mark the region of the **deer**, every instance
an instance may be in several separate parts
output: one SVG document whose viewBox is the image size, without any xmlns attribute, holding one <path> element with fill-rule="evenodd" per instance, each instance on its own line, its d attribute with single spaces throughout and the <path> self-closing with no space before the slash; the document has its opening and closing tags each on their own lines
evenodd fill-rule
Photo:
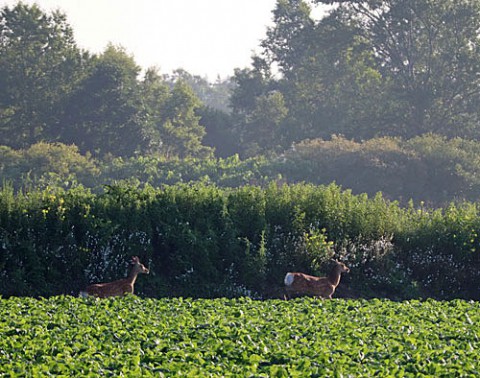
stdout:
<svg viewBox="0 0 480 378">
<path fill-rule="evenodd" d="M 347 273 L 351 270 L 343 263 L 335 261 L 335 265 L 327 277 L 318 277 L 296 272 L 288 272 L 284 278 L 285 288 L 285 300 L 289 299 L 295 296 L 310 296 L 325 299 L 331 299 L 337 286 L 339 285 L 342 273 Z"/>
<path fill-rule="evenodd" d="M 149 274 L 149 269 L 142 264 L 137 256 L 133 256 L 131 261 L 132 267 L 130 273 L 126 278 L 106 283 L 102 283 L 92 284 L 86 287 L 85 291 L 81 291 L 79 296 L 83 297 L 92 296 L 103 298 L 118 296 L 123 296 L 127 294 L 134 294 L 134 284 L 139 273 L 145 274 Z"/>
</svg>

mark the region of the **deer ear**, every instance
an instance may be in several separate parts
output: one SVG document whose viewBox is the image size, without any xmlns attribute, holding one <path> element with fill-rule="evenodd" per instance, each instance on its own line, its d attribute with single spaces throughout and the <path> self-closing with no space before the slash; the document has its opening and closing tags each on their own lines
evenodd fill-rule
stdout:
<svg viewBox="0 0 480 378">
<path fill-rule="evenodd" d="M 139 263 L 139 258 L 137 256 L 133 256 L 132 259 L 132 263 L 135 263 L 133 264 L 138 263 Z"/>
</svg>

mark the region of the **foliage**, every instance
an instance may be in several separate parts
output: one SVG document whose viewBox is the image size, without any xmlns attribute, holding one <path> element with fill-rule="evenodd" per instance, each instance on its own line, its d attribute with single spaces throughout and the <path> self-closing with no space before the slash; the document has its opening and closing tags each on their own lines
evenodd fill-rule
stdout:
<svg viewBox="0 0 480 378">
<path fill-rule="evenodd" d="M 265 187 L 271 182 L 308 182 L 316 184 L 328 184 L 333 181 L 357 194 L 366 193 L 373 197 L 380 190 L 386 198 L 400 201 L 405 206 L 411 198 L 417 203 L 424 202 L 432 206 L 443 206 L 452 201 L 475 200 L 480 196 L 479 166 L 480 146 L 478 142 L 459 138 L 449 139 L 431 133 L 408 140 L 397 138 L 375 138 L 361 143 L 335 136 L 330 140 L 307 140 L 294 145 L 282 155 L 241 159 L 236 155 L 225 158 L 204 158 L 167 159 L 164 155 L 154 155 L 123 158 L 108 156 L 102 159 L 80 154 L 76 147 L 57 144 L 37 143 L 26 149 L 14 150 L 6 146 L 0 148 L 0 176 L 16 188 L 40 186 L 60 186 L 66 188 L 77 185 L 83 185 L 97 192 L 101 191 L 104 185 L 127 181 L 133 184 L 159 186 L 166 184 L 197 182 L 212 183 L 224 187 L 231 187 L 253 184 Z"/>
<path fill-rule="evenodd" d="M 15 148 L 26 147 L 45 140 L 77 145 L 82 153 L 90 153 L 99 157 L 109 154 L 126 157 L 149 153 L 160 153 L 166 156 L 183 157 L 205 157 L 211 154 L 211 149 L 201 144 L 205 131 L 196 113 L 201 104 L 189 86 L 182 81 L 177 81 L 172 89 L 154 69 L 147 70 L 144 80 L 139 80 L 140 68 L 135 61 L 122 47 L 110 45 L 99 55 L 91 55 L 78 49 L 73 38 L 73 32 L 62 13 L 54 12 L 50 15 L 43 12 L 38 6 L 19 3 L 11 9 L 7 5 L 2 9 L 0 21 L 0 82 L 2 89 L 0 96 L 0 143 Z"/>
<path fill-rule="evenodd" d="M 273 11 L 273 22 L 261 44 L 262 54 L 252 57 L 252 68 L 236 69 L 233 79 L 212 83 L 179 69 L 170 75 L 160 74 L 153 68 L 147 69 L 143 78 L 139 78 L 140 69 L 133 58 L 122 47 L 110 45 L 100 54 L 92 55 L 77 48 L 70 25 L 60 12 L 45 13 L 38 6 L 21 4 L 2 8 L 0 27 L 0 83 L 4 89 L 0 95 L 0 144 L 13 148 L 25 148 L 42 141 L 75 144 L 84 155 L 87 151 L 100 159 L 106 155 L 127 158 L 150 155 L 172 158 L 207 158 L 218 148 L 217 156 L 226 157 L 239 153 L 243 157 L 277 153 L 307 138 L 329 140 L 332 134 L 345 136 L 356 141 L 386 136 L 414 139 L 428 132 L 452 138 L 477 139 L 479 98 L 477 74 L 480 60 L 477 28 L 480 12 L 478 4 L 471 1 L 386 0 L 382 1 L 279 0 Z M 318 20 L 311 15 L 317 5 L 334 4 Z"/>
<path fill-rule="evenodd" d="M 182 158 L 190 156 L 205 157 L 211 152 L 211 149 L 202 145 L 201 141 L 205 133 L 205 129 L 199 124 L 199 118 L 194 112 L 200 105 L 191 88 L 183 82 L 179 80 L 174 86 L 163 108 L 163 115 L 166 119 L 161 127 L 160 133 L 162 142 L 165 146 L 163 152 L 166 157 L 175 156 Z"/>
<path fill-rule="evenodd" d="M 252 376 L 267 377 L 334 376 L 475 376 L 479 374 L 478 358 L 479 342 L 478 336 L 479 304 L 475 302 L 455 301 L 450 302 L 420 301 L 395 302 L 376 300 L 323 301 L 300 300 L 290 301 L 254 301 L 243 298 L 235 300 L 143 299 L 130 296 L 125 298 L 101 300 L 60 297 L 45 299 L 20 298 L 0 299 L 0 332 L 8 337 L 0 338 L 0 374 L 8 376 L 64 375 L 75 376 L 117 376 L 121 375 L 154 377 L 179 376 Z"/>
<path fill-rule="evenodd" d="M 149 68 L 141 79 L 138 64 L 123 48 L 110 45 L 98 56 L 78 49 L 65 16 L 59 12 L 47 14 L 34 5 L 3 6 L 0 16 L 0 172 L 4 187 L 0 195 L 0 265 L 3 277 L 0 287 L 2 294 L 47 295 L 74 292 L 91 280 L 111 279 L 125 274 L 125 262 L 131 254 L 141 254 L 159 269 L 141 289 L 152 295 L 235 296 L 247 293 L 266 294 L 292 267 L 314 273 L 326 270 L 329 257 L 342 258 L 355 268 L 346 280 L 355 295 L 402 297 L 421 296 L 478 298 L 479 275 L 477 206 L 459 201 L 480 198 L 478 123 L 478 24 L 480 9 L 476 2 L 444 0 L 324 1 L 278 0 L 261 54 L 253 57 L 252 68 L 237 69 L 231 84 L 207 87 L 205 81 L 180 70 L 169 77 Z M 313 19 L 310 4 L 336 4 L 319 20 Z M 225 102 L 207 98 L 226 91 L 232 88 L 228 115 Z M 224 109 L 215 111 L 199 102 L 195 90 L 209 105 Z M 291 185 L 300 182 L 330 186 Z M 350 190 L 343 192 L 333 181 Z"/>
<path fill-rule="evenodd" d="M 200 118 L 198 123 L 205 128 L 206 134 L 202 141 L 204 145 L 214 148 L 214 153 L 216 157 L 226 158 L 237 154 L 240 148 L 240 143 L 234 129 L 234 124 L 233 117 L 228 113 L 211 108 L 207 106 L 201 106 L 196 113 Z"/>
<path fill-rule="evenodd" d="M 4 184 L 7 182 L 17 188 L 22 188 L 35 187 L 39 188 L 52 187 L 60 187 L 67 188 L 81 184 L 90 187 L 94 187 L 100 174 L 97 162 L 88 154 L 85 156 L 80 154 L 77 147 L 73 145 L 69 146 L 60 143 L 50 144 L 41 142 L 31 145 L 28 149 L 14 150 L 5 146 L 0 147 L 0 176 L 4 179 Z"/>
<path fill-rule="evenodd" d="M 354 34 L 364 39 L 364 48 L 375 55 L 376 64 L 372 65 L 387 80 L 392 80 L 392 90 L 403 114 L 397 113 L 397 117 L 403 117 L 406 136 L 416 135 L 428 132 L 435 132 L 450 136 L 472 136 L 472 129 L 478 122 L 477 108 L 479 97 L 477 72 L 479 67 L 480 59 L 479 51 L 476 47 L 479 41 L 477 26 L 480 15 L 480 7 L 477 2 L 444 0 L 434 1 L 417 0 L 401 1 L 397 0 L 371 1 L 333 1 L 315 0 L 316 3 L 337 3 L 336 16 L 342 26 L 346 24 L 355 28 Z"/>
<path fill-rule="evenodd" d="M 405 208 L 387 201 L 380 194 L 370 199 L 365 195 L 356 196 L 333 185 L 318 187 L 308 185 L 278 186 L 274 184 L 265 189 L 250 186 L 234 189 L 225 189 L 197 184 L 169 186 L 157 190 L 147 185 L 143 190 L 125 185 L 107 186 L 104 193 L 96 195 L 80 187 L 66 191 L 48 189 L 15 194 L 8 186 L 0 193 L 0 266 L 2 273 L 0 292 L 4 295 L 37 295 L 75 294 L 89 282 L 105 281 L 124 276 L 126 263 L 132 255 L 139 255 L 152 270 L 149 280 L 138 281 L 138 289 L 153 297 L 181 295 L 199 297 L 251 295 L 272 296 L 280 288 L 285 272 L 295 270 L 316 274 L 328 272 L 330 258 L 340 259 L 352 267 L 352 274 L 345 277 L 338 295 L 357 296 L 385 296 L 393 298 L 409 298 L 423 295 L 441 298 L 478 298 L 477 288 L 480 283 L 479 254 L 480 219 L 476 205 L 450 206 L 443 210 L 416 209 L 412 206 Z"/>
<path fill-rule="evenodd" d="M 254 156 L 267 151 L 281 151 L 281 139 L 282 139 L 280 127 L 288 113 L 288 109 L 286 108 L 283 96 L 279 91 L 272 91 L 265 95 L 256 97 L 255 102 L 255 106 L 252 112 L 247 118 L 242 135 L 244 142 L 248 143 L 248 147 L 245 152 L 245 156 Z"/>
<path fill-rule="evenodd" d="M 303 141 L 295 145 L 285 153 L 283 161 L 278 161 L 271 170 L 278 172 L 290 182 L 307 181 L 317 184 L 324 184 L 334 181 L 346 188 L 350 188 L 356 193 L 367 193 L 372 196 L 379 191 L 392 200 L 398 200 L 405 204 L 412 198 L 417 202 L 422 201 L 435 206 L 448 204 L 452 200 L 477 200 L 480 195 L 480 189 L 477 177 L 479 146 L 477 142 L 459 138 L 449 139 L 431 133 L 408 140 L 397 138 L 376 138 L 361 142 L 357 142 L 336 136 L 329 140 L 316 139 Z"/>
<path fill-rule="evenodd" d="M 137 77 L 140 71 L 133 58 L 122 49 L 109 45 L 101 55 L 91 59 L 89 68 L 82 79 L 65 100 L 63 105 L 64 109 L 62 117 L 58 121 L 60 125 L 58 138 L 62 141 L 76 144 L 82 152 L 89 151 L 96 154 L 114 152 L 119 155 L 131 155 L 136 151 L 146 149 L 142 144 L 142 126 L 138 119 L 139 103 Z M 129 140 L 128 144 L 123 141 Z"/>
<path fill-rule="evenodd" d="M 477 26 L 480 10 L 476 2 L 447 0 L 375 1 L 327 1 L 279 0 L 273 11 L 273 23 L 261 44 L 262 54 L 253 57 L 251 68 L 237 69 L 232 79 L 210 84 L 203 78 L 178 70 L 170 75 L 161 74 L 154 68 L 147 69 L 143 75 L 133 56 L 119 46 L 109 45 L 101 54 L 92 55 L 77 48 L 67 18 L 59 12 L 45 13 L 37 5 L 20 4 L 2 7 L 0 25 L 0 110 L 1 178 L 17 187 L 57 185 L 67 188 L 77 183 L 98 192 L 102 186 L 124 180 L 157 186 L 167 183 L 201 181 L 226 186 L 256 184 L 264 186 L 270 181 L 327 184 L 334 181 L 356 193 L 367 193 L 372 196 L 380 190 L 388 198 L 407 203 L 410 198 L 433 205 L 444 205 L 453 200 L 478 200 L 480 193 L 478 169 L 478 72 L 479 63 Z M 321 18 L 314 19 L 312 9 L 326 3 L 336 5 L 327 9 Z"/>
<path fill-rule="evenodd" d="M 73 32 L 64 15 L 57 11 L 47 16 L 37 5 L 30 6 L 20 2 L 12 8 L 4 7 L 0 10 L 0 88 L 0 119 L 1 143 L 17 148 L 37 142 L 52 134 L 62 101 L 76 83 L 82 66 L 82 56 L 73 39 Z"/>
<path fill-rule="evenodd" d="M 215 82 L 210 82 L 207 78 L 196 75 L 193 75 L 182 69 L 175 69 L 171 75 L 164 75 L 164 79 L 172 88 L 177 82 L 181 81 L 187 84 L 204 105 L 207 107 L 223 113 L 230 113 L 229 98 L 234 85 L 229 78 L 223 79 L 219 77 L 216 78 Z"/>
<path fill-rule="evenodd" d="M 284 100 L 286 115 L 279 126 L 275 142 L 285 147 L 308 138 L 328 138 L 333 134 L 341 134 L 359 141 L 382 136 L 397 136 L 411 138 L 427 133 L 435 133 L 449 137 L 478 138 L 479 95 L 477 74 L 480 65 L 479 38 L 476 27 L 480 19 L 480 8 L 477 2 L 444 0 L 437 1 L 421 0 L 402 1 L 396 0 L 337 1 L 325 0 L 278 0 L 273 11 L 273 26 L 269 27 L 266 38 L 261 42 L 262 53 L 252 58 L 252 70 L 236 71 L 234 78 L 237 84 L 231 98 L 233 110 L 241 109 L 244 117 L 239 119 L 238 129 L 249 128 L 249 119 L 258 111 L 253 104 L 272 91 L 279 91 Z M 255 140 L 244 139 L 242 149 L 247 152 Z M 322 17 L 314 19 L 312 10 L 321 5 Z"/>
</svg>

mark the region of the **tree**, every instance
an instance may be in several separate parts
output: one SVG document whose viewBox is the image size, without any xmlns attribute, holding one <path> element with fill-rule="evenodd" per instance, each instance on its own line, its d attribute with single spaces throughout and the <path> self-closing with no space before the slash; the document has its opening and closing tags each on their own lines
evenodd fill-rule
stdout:
<svg viewBox="0 0 480 378">
<path fill-rule="evenodd" d="M 281 126 L 288 113 L 282 93 L 278 91 L 273 91 L 264 95 L 257 97 L 255 107 L 251 115 L 247 118 L 247 122 L 244 127 L 243 141 L 246 146 L 248 156 L 253 156 L 263 152 L 279 150 L 282 150 L 282 141 Z"/>
<path fill-rule="evenodd" d="M 67 22 L 65 15 L 57 11 L 47 15 L 35 5 L 30 6 L 19 2 L 14 8 L 5 7 L 1 10 L 0 17 L 0 92 L 0 143 L 16 147 L 29 145 L 54 133 L 51 129 L 58 119 L 58 104 L 71 90 L 75 84 L 78 70 L 82 62 L 82 55 L 74 42 L 72 29 Z"/>
<path fill-rule="evenodd" d="M 229 103 L 229 99 L 231 92 L 233 89 L 233 84 L 230 78 L 222 80 L 219 76 L 215 82 L 210 82 L 207 78 L 196 75 L 193 75 L 182 69 L 177 69 L 170 75 L 163 75 L 166 83 L 172 88 L 177 81 L 182 81 L 192 88 L 192 90 L 199 99 L 204 105 L 213 109 L 228 113 L 230 112 Z"/>
<path fill-rule="evenodd" d="M 285 77 L 290 78 L 291 75 L 295 75 L 296 69 L 308 51 L 308 48 L 314 28 L 314 22 L 311 17 L 311 7 L 303 0 L 278 0 L 273 15 L 275 25 L 267 29 L 267 37 L 261 44 L 268 62 L 277 64 L 281 72 Z"/>
<path fill-rule="evenodd" d="M 314 0 L 310 4 L 333 5 L 319 21 L 312 18 L 309 3 L 301 0 L 278 0 L 274 12 L 274 26 L 268 30 L 267 37 L 262 43 L 263 51 L 260 57 L 255 57 L 253 70 L 237 71 L 235 78 L 237 85 L 232 97 L 233 111 L 240 129 L 252 118 L 259 98 L 274 90 L 281 92 L 288 113 L 278 130 L 283 146 L 308 138 L 328 138 L 333 134 L 342 134 L 350 138 L 363 139 L 387 135 L 400 136 L 408 138 L 428 132 L 440 133 L 449 137 L 480 137 L 478 126 L 480 101 L 480 43 L 477 31 L 480 20 L 480 3 L 469 0 L 454 1 L 450 0 L 346 0 L 342 1 Z M 277 71 L 276 79 L 262 73 Z"/>
<path fill-rule="evenodd" d="M 205 129 L 205 135 L 203 139 L 204 144 L 215 149 L 215 155 L 222 157 L 230 156 L 238 152 L 238 141 L 234 133 L 233 124 L 233 120 L 231 116 L 230 97 L 235 85 L 233 81 L 229 78 L 222 80 L 219 76 L 215 82 L 209 82 L 207 78 L 196 75 L 193 75 L 182 69 L 177 69 L 170 75 L 163 75 L 164 81 L 172 90 L 177 82 L 182 82 L 188 85 L 201 103 L 195 112 L 199 119 L 199 125 Z"/>
<path fill-rule="evenodd" d="M 264 95 L 270 91 L 276 89 L 272 85 L 274 82 L 269 71 L 264 69 L 265 62 L 257 56 L 254 61 L 254 66 L 252 69 L 248 68 L 242 69 L 236 69 L 232 80 L 235 85 L 230 98 L 230 105 L 233 115 L 238 118 L 242 118 L 246 116 L 254 110 L 256 105 L 256 97 Z"/>
<path fill-rule="evenodd" d="M 40 142 L 30 146 L 25 149 L 14 150 L 5 146 L 0 146 L 0 175 L 6 182 L 10 183 L 17 189 L 27 186 L 32 187 L 46 187 L 48 186 L 69 188 L 76 184 L 81 184 L 90 187 L 97 185 L 96 178 L 100 175 L 100 170 L 97 162 L 92 159 L 90 155 L 81 155 L 76 146 L 69 146 L 59 143 L 48 143 Z"/>
<path fill-rule="evenodd" d="M 199 123 L 199 118 L 196 114 L 196 110 L 200 106 L 200 102 L 191 89 L 186 83 L 179 81 L 174 86 L 165 104 L 165 122 L 161 125 L 160 136 L 165 146 L 163 150 L 164 154 L 168 157 L 172 155 L 182 157 L 192 156 L 203 157 L 209 156 L 212 152 L 211 148 L 202 145 L 202 139 L 205 134 L 205 129 Z"/>
<path fill-rule="evenodd" d="M 30 6 L 20 3 L 13 8 L 5 7 L 0 12 L 0 138 L 0 144 L 16 148 L 27 146 L 40 141 L 59 142 L 76 145 L 81 153 L 90 152 L 96 156 L 109 154 L 126 157 L 143 153 L 159 153 L 169 156 L 181 157 L 190 156 L 210 156 L 212 149 L 201 144 L 206 130 L 199 123 L 199 117 L 196 113 L 200 104 L 190 87 L 179 78 L 171 87 L 152 70 L 148 71 L 143 82 L 138 79 L 140 68 L 135 61 L 123 48 L 110 45 L 99 56 L 92 56 L 77 49 L 71 29 L 62 13 L 54 12 L 50 15 L 43 13 L 36 5 Z M 206 84 L 194 77 L 193 83 Z"/>
<path fill-rule="evenodd" d="M 410 136 L 432 131 L 446 135 L 479 136 L 476 126 L 478 122 L 478 109 L 480 98 L 480 79 L 477 74 L 480 68 L 480 37 L 478 33 L 478 25 L 480 21 L 480 2 L 468 0 L 382 0 L 369 0 L 365 1 L 353 0 L 339 1 L 315 0 L 316 3 L 339 5 L 337 12 L 343 24 L 354 25 L 358 36 L 363 38 L 376 59 L 375 66 L 387 80 L 392 80 L 392 89 L 402 106 L 402 117 L 405 122 L 405 135 Z"/>
<path fill-rule="evenodd" d="M 356 35 L 351 27 L 339 28 L 334 15 L 320 21 L 317 28 L 317 49 L 312 49 L 309 59 L 299 68 L 293 91 L 294 98 L 298 99 L 297 118 L 304 120 L 305 136 L 309 138 L 328 138 L 333 134 L 341 134 L 351 138 L 366 139 L 381 135 L 398 134 L 403 124 L 402 118 L 397 110 L 398 102 L 392 92 L 392 80 L 382 74 L 376 64 L 375 57 L 371 50 L 367 48 L 364 39 Z"/>
<path fill-rule="evenodd" d="M 206 133 L 203 142 L 206 146 L 214 147 L 216 156 L 225 158 L 238 153 L 240 149 L 240 142 L 238 137 L 235 132 L 233 118 L 229 113 L 207 106 L 202 106 L 195 112 L 200 117 L 199 124 L 204 127 Z"/>
<path fill-rule="evenodd" d="M 259 57 L 254 57 L 253 69 L 236 69 L 233 79 L 235 85 L 230 99 L 232 111 L 232 120 L 234 125 L 232 133 L 237 136 L 242 145 L 242 149 L 246 151 L 249 150 L 248 155 L 253 153 L 260 152 L 259 146 L 255 138 L 256 133 L 261 131 L 257 127 L 262 127 L 260 109 L 267 99 L 270 93 L 275 92 L 278 83 L 273 79 L 265 60 Z M 282 97 L 282 107 L 284 106 Z M 253 145 L 248 145 L 253 142 Z"/>
<path fill-rule="evenodd" d="M 127 54 L 123 48 L 109 45 L 101 55 L 93 59 L 88 73 L 72 94 L 66 101 L 64 115 L 61 121 L 61 130 L 60 139 L 65 143 L 74 143 L 84 152 L 89 151 L 98 155 L 109 153 L 119 156 L 129 156 L 145 150 L 148 142 L 144 136 L 143 124 L 140 114 L 141 105 L 137 77 L 141 68 L 136 64 L 133 57 Z"/>
<path fill-rule="evenodd" d="M 383 77 L 378 69 L 374 55 L 362 36 L 358 34 L 356 25 L 345 22 L 344 13 L 335 8 L 317 22 L 312 19 L 310 6 L 304 1 L 296 0 L 279 0 L 273 13 L 275 24 L 267 33 L 267 38 L 261 43 L 264 48 L 263 54 L 272 66 L 278 65 L 282 75 L 277 86 L 283 95 L 286 106 L 290 111 L 283 124 L 283 136 L 285 145 L 308 138 L 328 138 L 333 134 L 342 134 L 349 137 L 368 138 L 384 132 L 385 124 L 394 119 L 395 106 L 386 94 L 391 82 Z"/>
<path fill-rule="evenodd" d="M 172 88 L 153 68 L 148 70 L 142 83 L 142 93 L 143 115 L 147 125 L 144 129 L 151 135 L 151 152 L 156 152 L 168 158 L 173 157 L 202 157 L 209 156 L 212 152 L 212 148 L 202 145 L 202 139 L 205 134 L 205 129 L 199 122 L 200 118 L 196 113 L 201 104 L 190 86 L 180 80 L 175 82 Z"/>
<path fill-rule="evenodd" d="M 149 143 L 147 150 L 150 153 L 161 153 L 165 146 L 161 136 L 161 125 L 166 121 L 164 111 L 165 105 L 170 94 L 170 87 L 159 74 L 158 70 L 153 67 L 147 70 L 141 83 L 140 82 L 141 94 L 141 101 L 142 105 L 141 116 L 145 123 L 144 132 Z"/>
</svg>

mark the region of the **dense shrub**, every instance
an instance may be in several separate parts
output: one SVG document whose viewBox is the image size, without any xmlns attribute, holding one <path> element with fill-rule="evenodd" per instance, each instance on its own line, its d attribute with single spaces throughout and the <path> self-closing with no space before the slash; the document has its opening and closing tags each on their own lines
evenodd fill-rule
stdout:
<svg viewBox="0 0 480 378">
<path fill-rule="evenodd" d="M 59 186 L 67 188 L 80 184 L 89 187 L 94 187 L 98 181 L 100 170 L 96 161 L 89 155 L 84 155 L 80 154 L 78 148 L 74 145 L 67 145 L 60 143 L 51 144 L 49 143 L 39 142 L 25 149 L 15 150 L 5 146 L 0 146 L 0 177 L 7 181 L 16 188 L 25 187 L 36 187 Z"/>
<path fill-rule="evenodd" d="M 264 189 L 252 186 L 233 189 L 224 189 L 204 184 L 190 185 L 182 184 L 158 189 L 148 186 L 142 189 L 124 185 L 106 187 L 102 194 L 93 194 L 87 189 L 29 191 L 16 193 L 8 186 L 0 194 L 0 294 L 5 295 L 34 295 L 75 294 L 89 282 L 112 280 L 125 275 L 130 256 L 137 255 L 151 268 L 152 275 L 138 280 L 137 292 L 154 297 L 176 295 L 202 297 L 251 295 L 278 295 L 285 271 L 300 270 L 315 274 L 325 273 L 332 258 L 341 259 L 351 266 L 353 272 L 345 277 L 339 295 L 401 298 L 421 296 L 479 298 L 480 277 L 479 238 L 480 224 L 476 204 L 467 204 L 436 210 L 413 207 L 403 208 L 379 195 L 369 199 L 366 195 L 354 195 L 333 184 L 326 187 L 301 184 L 280 186 L 274 183 Z"/>
<path fill-rule="evenodd" d="M 17 188 L 59 186 L 65 188 L 82 185 L 97 193 L 102 192 L 104 184 L 113 185 L 123 182 L 140 186 L 148 184 L 154 186 L 199 182 L 225 187 L 236 187 L 246 185 L 257 185 L 265 187 L 272 181 L 293 183 L 304 182 L 327 186 L 333 181 L 356 194 L 367 193 L 370 197 L 381 191 L 385 198 L 399 201 L 405 206 L 411 198 L 418 203 L 422 201 L 432 206 L 444 206 L 452 201 L 477 200 L 480 196 L 480 142 L 457 139 L 449 139 L 432 134 L 428 134 L 408 140 L 396 138 L 377 138 L 362 142 L 357 142 L 340 137 L 334 137 L 330 140 L 308 140 L 297 144 L 280 156 L 258 157 L 241 160 L 237 155 L 226 158 L 199 159 L 195 158 L 180 159 L 154 155 L 125 158 L 106 156 L 101 159 L 81 155 L 76 147 L 59 144 L 38 143 L 24 150 L 16 150 L 0 145 L 0 177 Z"/>
<path fill-rule="evenodd" d="M 418 202 L 422 201 L 436 206 L 448 204 L 451 200 L 477 200 L 480 196 L 479 168 L 480 143 L 456 138 L 450 140 L 434 134 L 428 134 L 408 140 L 397 138 L 377 138 L 360 142 L 351 141 L 341 137 L 334 137 L 329 141 L 318 139 L 302 141 L 284 154 L 283 160 L 277 162 L 277 167 L 272 171 L 277 171 L 291 182 L 305 181 L 317 184 L 327 184 L 333 181 L 346 188 L 350 188 L 356 193 L 366 193 L 373 195 L 380 191 L 389 199 L 398 200 L 405 204 L 411 199 Z"/>
</svg>

